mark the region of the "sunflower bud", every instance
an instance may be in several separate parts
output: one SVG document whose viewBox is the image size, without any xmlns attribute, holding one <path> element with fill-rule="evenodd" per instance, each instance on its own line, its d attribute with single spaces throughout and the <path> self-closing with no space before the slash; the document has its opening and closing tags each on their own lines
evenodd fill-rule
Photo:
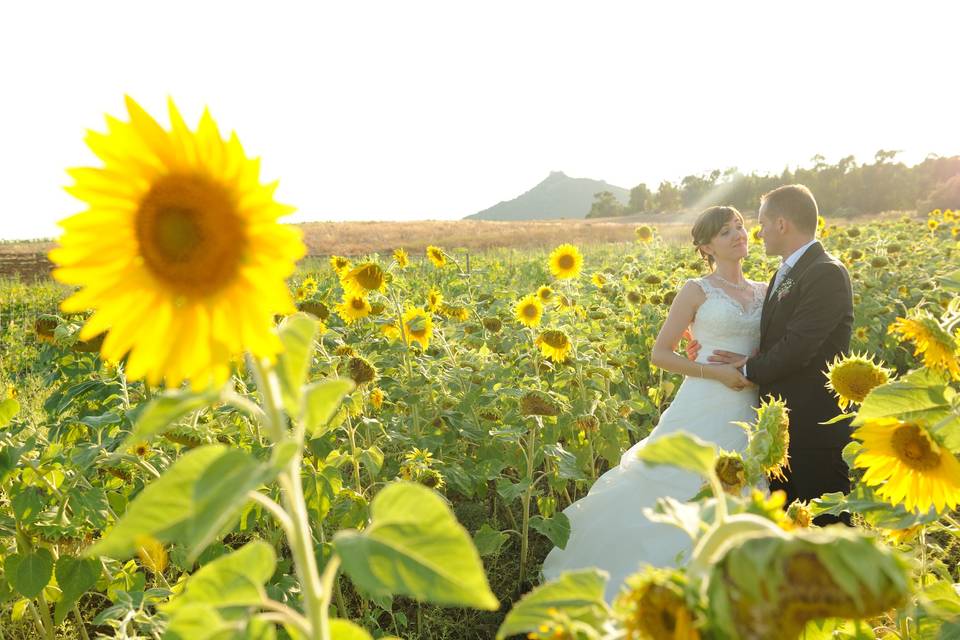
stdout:
<svg viewBox="0 0 960 640">
<path fill-rule="evenodd" d="M 740 495 L 743 489 L 746 485 L 745 466 L 742 457 L 738 454 L 735 453 L 731 454 L 723 454 L 718 457 L 715 464 L 715 471 L 720 481 L 724 491 L 732 495 Z"/>
<path fill-rule="evenodd" d="M 49 316 L 42 316 L 37 318 L 34 324 L 35 331 L 39 339 L 49 341 L 53 341 L 54 333 L 59 323 L 55 317 Z"/>
<path fill-rule="evenodd" d="M 487 316 L 482 319 L 482 323 L 485 329 L 492 333 L 496 333 L 500 331 L 502 327 L 502 321 L 498 317 L 492 316 Z"/>
<path fill-rule="evenodd" d="M 371 382 L 375 380 L 377 376 L 377 369 L 368 361 L 360 356 L 350 357 L 347 367 L 349 377 L 358 385 Z"/>
<path fill-rule="evenodd" d="M 557 402 L 544 392 L 533 390 L 525 393 L 521 399 L 520 407 L 522 415 L 531 416 L 537 415 L 544 416 L 557 416 L 560 412 L 560 408 Z"/>
<path fill-rule="evenodd" d="M 591 433 L 597 431 L 600 425 L 599 420 L 596 416 L 587 414 L 576 417 L 576 424 L 579 429 L 587 433 Z"/>
<path fill-rule="evenodd" d="M 805 502 L 796 500 L 789 505 L 786 511 L 786 515 L 793 528 L 810 528 L 813 517 Z"/>
<path fill-rule="evenodd" d="M 782 477 L 783 468 L 788 468 L 789 430 L 788 410 L 784 401 L 768 396 L 757 410 L 757 419 L 753 424 L 736 423 L 747 431 L 748 443 L 744 456 L 747 469 L 747 483 L 752 484 L 758 481 L 760 473 L 766 473 L 775 477 Z"/>
<path fill-rule="evenodd" d="M 300 311 L 311 314 L 321 320 L 328 320 L 330 313 L 329 308 L 324 304 L 320 302 L 306 301 L 297 304 L 297 309 Z"/>
</svg>

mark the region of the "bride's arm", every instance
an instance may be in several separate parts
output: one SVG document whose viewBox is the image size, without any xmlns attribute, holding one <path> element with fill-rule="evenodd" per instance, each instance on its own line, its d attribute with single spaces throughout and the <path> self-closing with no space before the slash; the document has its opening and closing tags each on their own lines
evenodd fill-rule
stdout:
<svg viewBox="0 0 960 640">
<path fill-rule="evenodd" d="M 702 377 L 719 381 L 733 388 L 742 388 L 750 384 L 745 378 L 741 385 L 738 379 L 743 377 L 732 367 L 725 365 L 707 365 L 691 361 L 676 353 L 682 334 L 692 323 L 697 310 L 705 300 L 705 295 L 700 287 L 692 281 L 688 281 L 681 289 L 672 303 L 666 319 L 659 332 L 651 352 L 651 363 L 662 369 L 692 377 Z"/>
<path fill-rule="evenodd" d="M 653 365 L 671 372 L 700 378 L 703 365 L 691 361 L 678 355 L 676 351 L 683 333 L 687 330 L 693 321 L 697 310 L 706 298 L 701 288 L 688 280 L 675 297 L 672 303 L 666 319 L 662 325 L 652 349 L 650 361 Z"/>
</svg>

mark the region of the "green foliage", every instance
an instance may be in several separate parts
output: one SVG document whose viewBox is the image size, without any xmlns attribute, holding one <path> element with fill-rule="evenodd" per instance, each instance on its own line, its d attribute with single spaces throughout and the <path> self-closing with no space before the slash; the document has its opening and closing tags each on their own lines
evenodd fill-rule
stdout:
<svg viewBox="0 0 960 640">
<path fill-rule="evenodd" d="M 182 593 L 175 597 L 163 608 L 170 617 L 168 632 L 187 639 L 197 632 L 197 621 L 204 618 L 217 619 L 223 616 L 228 620 L 232 609 L 239 607 L 251 607 L 265 604 L 267 597 L 264 586 L 274 572 L 276 565 L 275 552 L 269 544 L 261 541 L 254 541 L 229 554 L 220 557 L 205 565 L 188 579 L 184 585 Z"/>
<path fill-rule="evenodd" d="M 61 624 L 72 606 L 78 601 L 81 595 L 94 588 L 101 575 L 102 567 L 99 560 L 86 558 L 77 558 L 70 556 L 62 556 L 56 561 L 55 570 L 56 581 L 62 592 L 55 609 L 55 624 Z"/>
<path fill-rule="evenodd" d="M 564 573 L 559 578 L 536 588 L 522 598 L 512 609 L 497 632 L 497 640 L 501 640 L 511 635 L 535 630 L 542 622 L 551 618 L 550 610 L 561 609 L 574 620 L 581 621 L 599 630 L 602 623 L 609 616 L 610 611 L 604 599 L 604 587 L 607 577 L 607 573 L 594 569 Z"/>
<path fill-rule="evenodd" d="M 468 534 L 456 520 L 441 499 L 423 487 L 409 483 L 395 483 L 378 493 L 371 506 L 371 524 L 362 532 L 340 531 L 334 539 L 334 547 L 342 559 L 344 570 L 361 589 L 375 595 L 391 593 L 408 595 L 423 600 L 495 610 L 500 605 L 488 587 L 481 562 Z"/>
<path fill-rule="evenodd" d="M 708 478 L 712 474 L 717 451 L 716 445 L 706 442 L 695 436 L 684 432 L 677 432 L 662 437 L 639 450 L 637 456 L 641 460 L 651 465 L 664 465 L 677 466 Z"/>
<path fill-rule="evenodd" d="M 799 167 L 794 170 L 786 169 L 780 174 L 743 174 L 733 168 L 722 171 L 717 170 L 685 176 L 679 184 L 663 181 L 652 195 L 643 183 L 631 190 L 631 202 L 626 209 L 631 213 L 675 212 L 685 208 L 699 210 L 716 205 L 732 205 L 743 211 L 755 211 L 761 195 L 779 186 L 795 183 L 805 184 L 815 193 L 821 212 L 828 216 L 916 209 L 925 212 L 935 209 L 960 209 L 960 156 L 946 157 L 931 157 L 912 167 L 894 161 L 897 152 L 879 150 L 872 163 L 858 164 L 853 156 L 843 157 L 834 164 L 827 164 L 822 156 L 814 156 L 811 167 Z"/>
<path fill-rule="evenodd" d="M 527 550 L 529 576 L 550 546 L 564 544 L 570 528 L 562 511 L 633 443 L 648 434 L 678 388 L 679 376 L 650 368 L 649 351 L 675 290 L 704 271 L 686 247 L 668 245 L 660 227 L 651 243 L 585 247 L 584 275 L 572 281 L 552 281 L 544 252 L 493 251 L 458 260 L 441 270 L 414 260 L 407 270 L 389 269 L 388 295 L 373 294 L 380 311 L 351 325 L 331 314 L 322 332 L 314 320 L 299 316 L 284 320 L 280 330 L 287 353 L 258 373 L 241 368 L 223 391 L 160 391 L 127 381 L 122 370 L 69 346 L 81 319 L 57 315 L 56 305 L 66 291 L 0 280 L 6 307 L 0 334 L 0 463 L 0 538 L 6 549 L 0 597 L 32 634 L 46 602 L 55 637 L 76 628 L 74 605 L 86 622 L 151 637 L 176 619 L 168 638 L 297 637 L 311 601 L 327 599 L 330 632 L 348 636 L 492 638 L 513 603 L 529 583 L 519 581 L 521 552 Z M 860 416 L 929 419 L 940 443 L 956 450 L 956 383 L 922 368 L 922 358 L 886 331 L 891 321 L 915 308 L 926 309 L 946 325 L 957 317 L 957 245 L 944 216 L 937 228 L 909 220 L 824 229 L 823 243 L 850 269 L 856 296 L 854 348 L 872 353 L 899 376 L 889 386 L 876 389 L 860 408 Z M 806 633 L 858 635 L 868 624 L 887 631 L 904 619 L 923 637 L 945 636 L 958 626 L 949 593 L 956 581 L 956 528 L 937 514 L 912 515 L 859 484 L 849 496 L 827 495 L 809 505 L 811 514 L 854 511 L 861 527 L 905 535 L 899 547 L 926 559 L 927 603 L 914 580 L 912 600 L 890 620 L 810 624 Z M 664 501 L 649 516 L 681 527 L 693 538 L 707 567 L 744 536 L 773 536 L 777 507 L 729 496 L 724 527 L 716 526 L 721 505 L 706 492 L 694 502 Z M 470 309 L 467 321 L 435 313 L 430 349 L 410 349 L 381 331 L 406 304 L 421 305 L 430 287 L 438 287 L 447 302 Z M 547 283 L 554 292 L 540 328 L 562 328 L 575 347 L 565 364 L 542 359 L 533 344 L 535 334 L 512 320 L 515 300 Z M 590 638 L 601 621 L 618 625 L 589 579 L 588 595 L 554 602 L 525 617 L 526 631 L 549 619 Z M 674 438 L 647 448 L 654 460 L 710 475 L 712 446 Z M 307 261 L 302 272 L 319 282 L 313 299 L 333 309 L 342 292 L 327 264 Z M 205 602 L 202 587 L 211 575 L 209 594 L 231 596 L 230 562 L 243 568 L 234 577 L 258 595 L 237 606 Z M 351 356 L 377 367 L 376 388 L 335 377 Z M 532 392 L 545 394 L 560 410 L 527 417 L 522 399 Z M 743 265 L 749 278 L 766 281 L 774 264 L 754 250 Z M 684 204 L 709 187 L 712 175 L 677 183 Z M 405 485 L 429 498 L 405 498 L 391 507 L 398 477 L 428 486 Z M 156 542 L 161 569 L 141 557 L 124 563 L 141 545 Z M 300 570 L 311 559 L 323 571 L 314 595 Z M 59 321 L 53 343 L 37 337 L 36 318 Z M 244 557 L 250 546 L 272 552 L 275 565 Z M 431 565 L 434 546 L 465 564 Z M 589 283 L 589 274 L 600 271 L 608 281 L 601 289 Z M 44 573 L 43 549 L 49 550 L 53 573 Z M 486 608 L 440 608 L 429 601 Z M 690 600 L 702 617 L 709 604 Z M 293 507 L 301 486 L 303 510 Z M 736 177 L 717 176 L 714 187 Z M 21 597 L 15 582 L 34 598 Z"/>
<path fill-rule="evenodd" d="M 35 598 L 48 583 L 52 575 L 54 563 L 52 555 L 48 549 L 40 548 L 25 554 L 14 554 L 7 557 L 4 563 L 4 573 L 10 586 L 26 598 Z"/>
<path fill-rule="evenodd" d="M 88 556 L 108 556 L 120 559 L 130 557 L 139 545 L 141 537 L 151 537 L 163 543 L 180 543 L 188 548 L 188 560 L 192 562 L 239 511 L 248 498 L 246 493 L 273 478 L 278 470 L 270 465 L 260 462 L 247 452 L 220 445 L 208 445 L 189 452 L 175 462 L 165 474 L 147 487 L 129 506 L 120 520 L 108 534 L 87 551 Z"/>
</svg>

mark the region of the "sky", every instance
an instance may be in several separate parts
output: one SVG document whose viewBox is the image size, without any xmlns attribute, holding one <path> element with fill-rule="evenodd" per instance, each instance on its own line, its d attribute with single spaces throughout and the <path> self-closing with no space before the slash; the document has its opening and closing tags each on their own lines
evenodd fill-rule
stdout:
<svg viewBox="0 0 960 640">
<path fill-rule="evenodd" d="M 0 18 L 0 240 L 57 236 L 56 221 L 84 208 L 64 191 L 67 167 L 99 165 L 83 141 L 86 130 L 104 131 L 104 114 L 125 117 L 123 95 L 130 95 L 166 125 L 166 99 L 172 96 L 192 126 L 207 105 L 223 131 L 235 130 L 249 154 L 261 157 L 264 180 L 280 179 L 277 199 L 298 208 L 290 221 L 456 219 L 520 195 L 555 170 L 629 187 L 722 168 L 778 173 L 786 166 L 808 165 L 816 153 L 832 162 L 851 153 L 866 162 L 879 149 L 897 149 L 909 165 L 930 154 L 960 155 L 959 2 L 910 2 L 639 2 L 538 0 L 307 2 L 281 1 L 155 0 L 3 2 Z"/>
</svg>

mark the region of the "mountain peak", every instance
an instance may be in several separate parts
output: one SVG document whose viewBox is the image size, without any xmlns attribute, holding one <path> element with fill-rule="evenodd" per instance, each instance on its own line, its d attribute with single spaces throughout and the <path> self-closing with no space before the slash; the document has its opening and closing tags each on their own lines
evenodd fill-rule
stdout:
<svg viewBox="0 0 960 640">
<path fill-rule="evenodd" d="M 594 194 L 603 191 L 609 191 L 624 204 L 629 200 L 629 191 L 603 181 L 584 178 L 571 178 L 561 171 L 551 171 L 545 179 L 531 189 L 509 201 L 503 201 L 491 207 L 465 218 L 492 220 L 523 220 L 569 218 L 585 218 L 590 209 L 594 199 Z"/>
</svg>

